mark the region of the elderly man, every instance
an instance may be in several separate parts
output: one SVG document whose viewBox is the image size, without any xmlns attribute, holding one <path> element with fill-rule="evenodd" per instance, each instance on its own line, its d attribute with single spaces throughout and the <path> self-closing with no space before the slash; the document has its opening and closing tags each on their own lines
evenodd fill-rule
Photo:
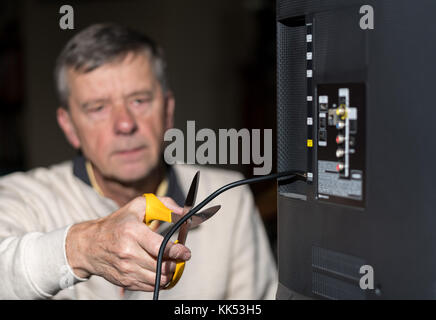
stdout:
<svg viewBox="0 0 436 320">
<path fill-rule="evenodd" d="M 175 100 L 167 84 L 162 50 L 146 36 L 118 25 L 102 24 L 91 26 L 76 35 L 68 42 L 58 58 L 55 74 L 61 107 L 57 111 L 58 122 L 69 143 L 81 153 L 73 160 L 46 168 L 38 168 L 26 173 L 15 173 L 0 179 L 0 298 L 7 299 L 150 299 L 155 282 L 157 254 L 165 231 L 170 227 L 166 223 L 149 227 L 143 223 L 146 203 L 143 193 L 156 193 L 168 208 L 180 214 L 190 181 L 197 170 L 202 170 L 197 199 L 201 200 L 222 185 L 241 178 L 239 174 L 230 171 L 183 165 L 168 166 L 163 160 L 164 132 L 173 126 Z M 215 216 L 189 233 L 186 246 L 169 242 L 164 257 L 161 284 L 166 285 L 170 281 L 177 261 L 187 261 L 184 274 L 175 287 L 161 292 L 160 297 L 164 299 L 263 299 L 274 298 L 277 282 L 276 269 L 263 226 L 249 189 L 243 187 L 219 196 L 214 204 L 221 204 L 222 208 Z"/>
</svg>

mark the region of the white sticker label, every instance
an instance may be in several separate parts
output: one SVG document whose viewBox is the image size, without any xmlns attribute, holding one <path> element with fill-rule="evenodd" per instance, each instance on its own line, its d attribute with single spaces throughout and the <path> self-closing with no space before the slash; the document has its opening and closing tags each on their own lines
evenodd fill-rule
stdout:
<svg viewBox="0 0 436 320">
<path fill-rule="evenodd" d="M 319 103 L 328 103 L 328 96 L 324 95 L 320 96 L 319 97 Z"/>
<path fill-rule="evenodd" d="M 306 54 L 307 60 L 312 60 L 312 52 L 307 52 L 307 56 Z"/>
<path fill-rule="evenodd" d="M 313 35 L 310 34 L 306 35 L 306 42 L 312 42 L 312 36 Z"/>
<path fill-rule="evenodd" d="M 357 108 L 349 108 L 348 111 L 348 116 L 350 120 L 357 120 Z"/>
<path fill-rule="evenodd" d="M 347 88 L 340 88 L 339 91 L 339 96 L 342 97 L 348 97 L 349 93 L 349 89 Z"/>
<path fill-rule="evenodd" d="M 313 118 L 312 117 L 308 117 L 307 120 L 307 125 L 313 125 Z"/>
<path fill-rule="evenodd" d="M 354 179 L 359 180 L 363 179 L 362 178 L 362 175 L 359 173 L 352 173 L 351 177 Z"/>
<path fill-rule="evenodd" d="M 312 70 L 307 70 L 307 77 L 310 78 L 312 77 Z"/>
<path fill-rule="evenodd" d="M 312 101 L 313 99 L 313 97 L 311 96 L 307 96 L 307 101 Z"/>
</svg>

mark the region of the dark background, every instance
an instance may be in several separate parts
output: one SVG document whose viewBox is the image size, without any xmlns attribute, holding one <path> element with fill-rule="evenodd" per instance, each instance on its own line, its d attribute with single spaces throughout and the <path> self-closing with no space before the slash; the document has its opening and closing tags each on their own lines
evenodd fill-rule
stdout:
<svg viewBox="0 0 436 320">
<path fill-rule="evenodd" d="M 273 172 L 276 168 L 275 47 L 275 9 L 273 0 L 206 0 L 89 1 L 73 1 L 65 2 L 42 0 L 0 1 L 0 175 L 20 170 L 27 170 L 40 166 L 46 166 L 70 159 L 74 156 L 75 152 L 67 143 L 54 117 L 57 105 L 53 77 L 55 59 L 66 42 L 76 33 L 91 24 L 101 22 L 114 22 L 133 27 L 149 35 L 162 45 L 166 53 L 170 85 L 176 96 L 176 119 L 175 126 L 186 131 L 186 120 L 196 120 L 196 129 L 241 128 L 273 129 Z M 276 239 L 276 183 L 265 183 L 251 187 L 265 223 L 274 251 Z M 74 10 L 74 30 L 62 30 L 59 26 L 60 15 L 59 8 L 64 4 L 70 4 Z M 219 167 L 239 170 L 247 176 L 252 176 L 252 165 L 228 166 Z"/>
</svg>

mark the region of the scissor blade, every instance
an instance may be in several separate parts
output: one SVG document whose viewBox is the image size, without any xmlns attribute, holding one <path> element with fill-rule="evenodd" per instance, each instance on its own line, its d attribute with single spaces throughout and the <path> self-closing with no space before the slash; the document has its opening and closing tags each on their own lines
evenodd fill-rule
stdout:
<svg viewBox="0 0 436 320">
<path fill-rule="evenodd" d="M 199 177 L 200 172 L 198 170 L 191 183 L 186 199 L 184 204 L 183 215 L 186 215 L 192 208 L 195 202 L 197 193 Z M 189 229 L 191 228 L 192 218 L 191 218 L 181 225 L 180 229 L 179 230 L 178 239 L 179 243 L 184 244 L 186 240 Z"/>
<path fill-rule="evenodd" d="M 184 210 L 183 214 L 185 214 L 191 209 L 195 202 L 197 193 L 199 177 L 200 172 L 198 170 L 191 183 L 186 199 L 184 205 Z"/>
<path fill-rule="evenodd" d="M 199 212 L 199 213 L 193 215 L 191 218 L 192 219 L 190 229 L 194 228 L 210 218 L 218 211 L 219 211 L 221 207 L 220 205 L 216 205 Z M 172 217 L 172 223 L 177 223 L 179 220 L 183 218 L 183 215 L 181 215 L 177 214 L 173 212 L 171 213 Z"/>
</svg>

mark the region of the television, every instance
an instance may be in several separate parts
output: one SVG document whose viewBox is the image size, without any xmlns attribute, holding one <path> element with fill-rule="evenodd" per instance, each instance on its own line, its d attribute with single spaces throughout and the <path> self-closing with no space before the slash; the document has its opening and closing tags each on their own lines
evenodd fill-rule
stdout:
<svg viewBox="0 0 436 320">
<path fill-rule="evenodd" d="M 278 171 L 297 170 L 307 172 L 310 181 L 278 184 L 278 258 L 279 282 L 276 299 L 436 299 L 436 293 L 436 130 L 433 126 L 436 122 L 436 18 L 436 1 L 372 0 L 278 0 L 276 4 L 277 46 L 277 125 Z"/>
</svg>

